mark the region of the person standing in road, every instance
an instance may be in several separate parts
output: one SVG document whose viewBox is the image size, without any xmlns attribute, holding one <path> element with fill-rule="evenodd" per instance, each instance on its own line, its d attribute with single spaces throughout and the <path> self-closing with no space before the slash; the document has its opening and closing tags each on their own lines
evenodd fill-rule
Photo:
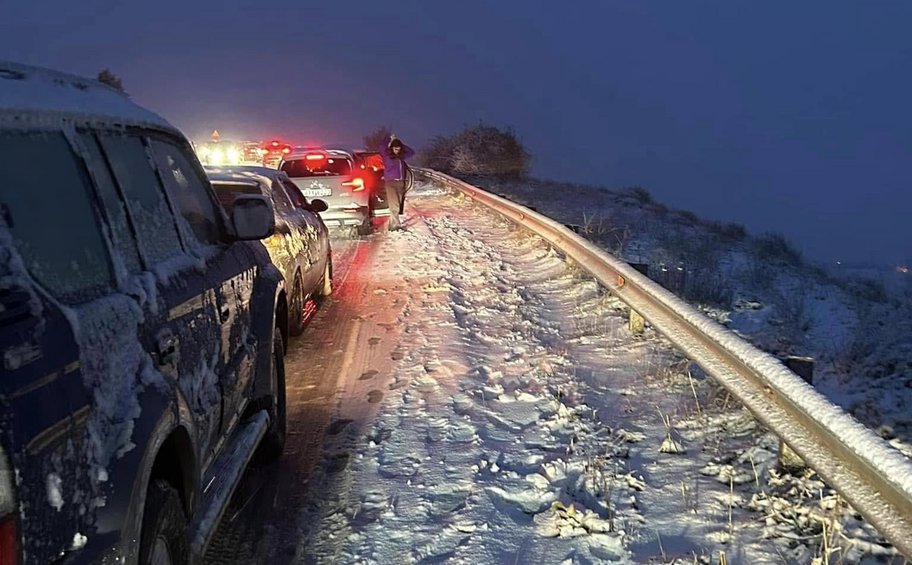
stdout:
<svg viewBox="0 0 912 565">
<path fill-rule="evenodd" d="M 405 161 L 416 153 L 395 136 L 391 135 L 386 147 L 381 149 L 381 153 L 384 163 L 384 185 L 390 212 L 388 231 L 402 230 L 399 215 L 404 212 L 406 172 L 407 168 Z"/>
</svg>

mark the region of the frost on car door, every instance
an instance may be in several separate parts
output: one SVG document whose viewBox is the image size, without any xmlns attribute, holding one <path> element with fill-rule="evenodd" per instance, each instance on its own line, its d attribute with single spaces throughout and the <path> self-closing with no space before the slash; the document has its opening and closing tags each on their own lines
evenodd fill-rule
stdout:
<svg viewBox="0 0 912 565">
<path fill-rule="evenodd" d="M 208 460 L 219 433 L 222 415 L 221 389 L 216 370 L 217 349 L 216 344 L 217 324 L 214 319 L 215 301 L 209 292 L 207 275 L 201 258 L 188 253 L 179 231 L 177 219 L 166 197 L 160 178 L 153 167 L 147 139 L 139 135 L 102 134 L 99 139 L 125 203 L 127 214 L 132 224 L 145 271 L 137 280 L 137 291 L 142 294 L 139 301 L 146 306 L 147 316 L 144 326 L 144 344 L 154 363 L 154 370 L 176 382 L 193 415 L 196 426 L 198 451 L 202 461 Z"/>
<path fill-rule="evenodd" d="M 254 371 L 257 343 L 255 335 L 251 333 L 252 323 L 251 302 L 257 269 L 250 246 L 263 244 L 240 242 L 230 244 L 221 242 L 218 218 L 220 212 L 203 171 L 188 158 L 188 150 L 169 138 L 163 136 L 151 138 L 151 145 L 156 165 L 169 195 L 184 221 L 179 223 L 183 240 L 187 243 L 190 252 L 202 259 L 200 267 L 206 274 L 206 298 L 215 303 L 217 324 L 216 353 L 209 365 L 219 380 L 223 395 L 223 415 L 220 428 L 223 434 L 233 427 L 244 410 Z"/>
<path fill-rule="evenodd" d="M 316 289 L 324 273 L 329 252 L 329 242 L 328 231 L 325 224 L 320 218 L 318 213 L 312 210 L 309 203 L 295 184 L 287 179 L 281 179 L 281 186 L 294 208 L 289 212 L 296 218 L 305 239 L 310 269 L 308 289 Z"/>
</svg>

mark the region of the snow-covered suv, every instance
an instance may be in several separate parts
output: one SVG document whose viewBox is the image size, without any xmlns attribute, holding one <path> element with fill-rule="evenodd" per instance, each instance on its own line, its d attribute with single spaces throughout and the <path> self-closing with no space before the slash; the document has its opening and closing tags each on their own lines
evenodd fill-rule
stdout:
<svg viewBox="0 0 912 565">
<path fill-rule="evenodd" d="M 122 94 L 95 81 L 35 68 L 0 62 L 0 478 L 0 563 L 190 563 L 202 554 L 243 471 L 257 450 L 264 457 L 280 455 L 285 436 L 284 341 L 287 335 L 287 303 L 282 278 L 259 240 L 275 230 L 272 204 L 264 195 L 239 195 L 227 219 L 188 141 L 163 119 L 133 104 Z"/>
</svg>

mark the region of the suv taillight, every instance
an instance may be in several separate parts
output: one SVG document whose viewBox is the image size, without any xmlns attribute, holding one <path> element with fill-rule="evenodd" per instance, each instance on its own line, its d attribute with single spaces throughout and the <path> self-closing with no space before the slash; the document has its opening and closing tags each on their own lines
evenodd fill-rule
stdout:
<svg viewBox="0 0 912 565">
<path fill-rule="evenodd" d="M 365 184 L 363 178 L 357 177 L 350 181 L 344 182 L 343 181 L 342 186 L 351 188 L 353 192 L 363 191 L 365 188 Z"/>
<path fill-rule="evenodd" d="M 18 530 L 15 509 L 14 477 L 5 453 L 0 447 L 0 565 L 18 565 Z"/>
</svg>

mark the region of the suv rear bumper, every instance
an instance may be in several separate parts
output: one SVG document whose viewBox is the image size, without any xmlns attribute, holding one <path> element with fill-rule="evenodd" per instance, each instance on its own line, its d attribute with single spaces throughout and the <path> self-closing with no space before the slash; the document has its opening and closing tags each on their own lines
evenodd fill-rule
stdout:
<svg viewBox="0 0 912 565">
<path fill-rule="evenodd" d="M 319 213 L 323 221 L 328 227 L 358 226 L 364 223 L 369 218 L 368 207 L 360 207 L 356 209 L 332 209 Z"/>
</svg>

